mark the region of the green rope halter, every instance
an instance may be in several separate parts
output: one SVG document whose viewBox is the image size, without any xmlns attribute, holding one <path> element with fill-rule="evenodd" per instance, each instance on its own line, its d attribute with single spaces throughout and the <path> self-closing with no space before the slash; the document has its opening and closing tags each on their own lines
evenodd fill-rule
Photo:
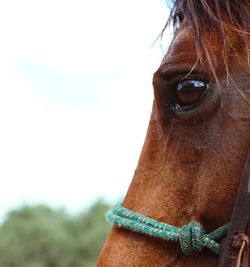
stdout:
<svg viewBox="0 0 250 267">
<path fill-rule="evenodd" d="M 181 249 L 184 254 L 189 255 L 195 252 L 200 251 L 204 248 L 208 248 L 209 249 L 216 254 L 219 254 L 220 245 L 217 241 L 226 235 L 228 228 L 228 223 L 221 227 L 208 234 L 206 234 L 202 226 L 199 222 L 192 221 L 185 225 L 180 228 L 163 223 L 160 222 L 127 209 L 123 207 L 120 202 L 112 207 L 110 211 L 107 213 L 106 218 L 109 222 L 113 223 L 116 226 L 121 227 L 137 232 L 161 239 L 180 242 Z"/>
</svg>

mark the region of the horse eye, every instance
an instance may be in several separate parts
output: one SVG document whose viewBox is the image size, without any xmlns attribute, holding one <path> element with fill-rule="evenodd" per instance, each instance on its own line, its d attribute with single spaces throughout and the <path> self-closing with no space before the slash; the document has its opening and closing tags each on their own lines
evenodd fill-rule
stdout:
<svg viewBox="0 0 250 267">
<path fill-rule="evenodd" d="M 176 88 L 175 93 L 175 108 L 177 108 L 189 106 L 194 104 L 200 100 L 206 92 L 208 88 L 208 84 L 204 82 L 196 80 L 184 80 L 180 82 L 179 82 Z"/>
</svg>

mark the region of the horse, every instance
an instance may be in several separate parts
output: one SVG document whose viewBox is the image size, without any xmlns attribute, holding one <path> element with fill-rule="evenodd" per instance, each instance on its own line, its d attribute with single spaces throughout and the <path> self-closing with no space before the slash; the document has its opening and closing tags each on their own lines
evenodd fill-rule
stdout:
<svg viewBox="0 0 250 267">
<path fill-rule="evenodd" d="M 170 3 L 171 12 L 167 24 L 173 23 L 175 29 L 173 39 L 158 69 L 153 76 L 154 98 L 152 111 L 146 137 L 135 173 L 127 193 L 122 203 L 122 207 L 160 222 L 180 228 L 194 220 L 208 233 L 229 222 L 232 212 L 241 175 L 250 145 L 250 70 L 249 41 L 248 36 L 250 32 L 250 0 L 175 0 Z M 206 249 L 185 255 L 178 242 L 168 241 L 146 235 L 121 227 L 114 226 L 109 234 L 97 262 L 98 267 L 205 267 L 216 267 L 219 257 Z"/>
</svg>

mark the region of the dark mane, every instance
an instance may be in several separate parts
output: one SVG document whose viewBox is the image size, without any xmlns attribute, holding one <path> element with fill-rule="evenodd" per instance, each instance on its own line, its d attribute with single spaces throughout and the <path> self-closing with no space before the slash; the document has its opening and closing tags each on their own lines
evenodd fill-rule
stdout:
<svg viewBox="0 0 250 267">
<path fill-rule="evenodd" d="M 169 2 L 171 10 L 168 24 L 171 22 L 174 26 L 183 20 L 184 18 L 192 28 L 193 30 L 198 57 L 197 61 L 201 62 L 206 60 L 217 83 L 218 81 L 215 69 L 214 53 L 208 46 L 203 34 L 203 33 L 213 29 L 219 32 L 221 39 L 221 45 L 220 49 L 222 52 L 224 63 L 229 76 L 228 63 L 228 48 L 232 47 L 229 41 L 228 34 L 233 31 L 237 34 L 246 48 L 248 43 L 248 36 L 250 32 L 249 26 L 250 14 L 250 0 L 177 0 Z M 249 64 L 249 55 L 247 50 L 248 60 Z M 226 19 L 227 23 L 225 23 L 225 15 Z"/>
</svg>

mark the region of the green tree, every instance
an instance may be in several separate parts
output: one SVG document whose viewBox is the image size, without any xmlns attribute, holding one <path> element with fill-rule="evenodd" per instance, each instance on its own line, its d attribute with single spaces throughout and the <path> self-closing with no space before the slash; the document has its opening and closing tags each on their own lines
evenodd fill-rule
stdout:
<svg viewBox="0 0 250 267">
<path fill-rule="evenodd" d="M 87 211 L 75 216 L 70 216 L 63 210 L 55 210 L 43 205 L 32 207 L 27 206 L 11 212 L 4 223 L 0 226 L 0 267 L 94 267 L 99 253 L 107 234 L 111 226 L 105 220 L 104 215 L 110 207 L 102 201 L 98 201 Z"/>
</svg>

